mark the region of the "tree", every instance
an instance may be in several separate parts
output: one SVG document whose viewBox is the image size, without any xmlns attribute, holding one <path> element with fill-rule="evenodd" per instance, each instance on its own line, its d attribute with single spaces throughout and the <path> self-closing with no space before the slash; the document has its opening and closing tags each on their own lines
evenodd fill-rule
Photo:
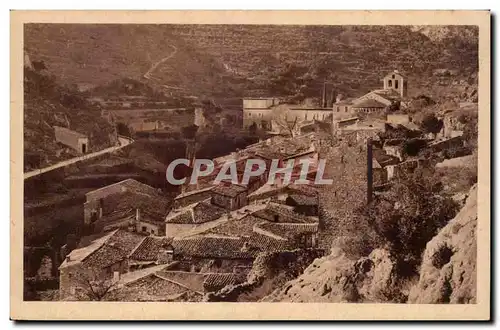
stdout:
<svg viewBox="0 0 500 330">
<path fill-rule="evenodd" d="M 458 208 L 456 203 L 450 198 L 440 195 L 443 187 L 439 178 L 432 168 L 424 168 L 402 176 L 383 197 L 376 198 L 369 206 L 364 209 L 364 218 L 377 234 L 380 240 L 379 244 L 385 245 L 394 257 L 400 274 L 408 276 L 414 275 L 421 262 L 421 257 L 427 243 L 456 213 Z"/>
<path fill-rule="evenodd" d="M 252 135 L 256 135 L 257 133 L 257 126 L 255 122 L 254 122 L 250 125 L 249 125 L 248 129 L 250 134 Z"/>
<path fill-rule="evenodd" d="M 117 286 L 117 282 L 112 279 L 107 278 L 103 277 L 103 274 L 98 270 L 92 268 L 90 269 L 86 269 L 82 272 L 77 274 L 77 279 L 74 284 L 77 289 L 76 297 L 75 298 L 79 300 L 101 301 L 111 297 L 111 291 Z"/>
<path fill-rule="evenodd" d="M 406 140 L 403 145 L 403 151 L 406 155 L 411 156 L 417 156 L 420 152 L 426 145 L 425 141 L 421 139 L 409 139 L 411 140 Z"/>
<path fill-rule="evenodd" d="M 125 124 L 121 122 L 117 123 L 117 134 L 120 135 L 124 136 L 131 137 L 131 132 L 129 127 Z"/>
<path fill-rule="evenodd" d="M 443 127 L 443 121 L 439 119 L 433 114 L 429 114 L 423 118 L 421 125 L 422 130 L 428 133 L 436 134 L 440 132 Z"/>
<path fill-rule="evenodd" d="M 288 106 L 284 104 L 281 104 L 272 109 L 272 120 L 279 129 L 281 133 L 286 132 L 284 133 L 288 134 L 293 137 L 295 134 L 295 129 L 299 120 L 296 116 L 293 120 L 289 120 L 289 117 L 293 117 Z"/>
</svg>

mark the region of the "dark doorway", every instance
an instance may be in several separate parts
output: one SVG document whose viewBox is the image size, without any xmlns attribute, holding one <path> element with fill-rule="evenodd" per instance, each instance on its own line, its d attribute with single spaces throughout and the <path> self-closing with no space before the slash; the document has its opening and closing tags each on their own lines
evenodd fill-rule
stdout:
<svg viewBox="0 0 500 330">
<path fill-rule="evenodd" d="M 81 149 L 82 147 L 82 153 L 84 153 L 85 155 L 86 151 L 86 144 L 82 144 Z"/>
</svg>

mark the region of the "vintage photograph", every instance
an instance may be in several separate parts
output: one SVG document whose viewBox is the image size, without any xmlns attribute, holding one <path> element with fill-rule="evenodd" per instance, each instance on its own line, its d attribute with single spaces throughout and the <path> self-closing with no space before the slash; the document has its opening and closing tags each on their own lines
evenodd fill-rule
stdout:
<svg viewBox="0 0 500 330">
<path fill-rule="evenodd" d="M 23 192 L 22 233 L 23 259 L 22 264 L 23 302 L 196 302 L 267 303 L 477 304 L 479 56 L 479 27 L 475 25 L 197 24 L 69 23 L 24 23 L 22 29 Z"/>
</svg>

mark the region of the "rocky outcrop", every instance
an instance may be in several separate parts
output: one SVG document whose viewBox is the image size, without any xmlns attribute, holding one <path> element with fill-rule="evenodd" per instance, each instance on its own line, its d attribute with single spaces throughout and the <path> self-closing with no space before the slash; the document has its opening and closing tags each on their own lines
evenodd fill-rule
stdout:
<svg viewBox="0 0 500 330">
<path fill-rule="evenodd" d="M 363 257 L 356 261 L 350 259 L 338 248 L 333 248 L 331 254 L 323 258 L 315 260 L 304 272 L 300 277 L 287 283 L 283 288 L 274 292 L 261 301 L 308 302 L 376 302 L 399 301 L 404 299 L 398 290 L 394 290 L 395 286 L 395 266 L 388 252 L 382 249 L 376 249 L 367 257 Z"/>
<path fill-rule="evenodd" d="M 470 190 L 466 203 L 460 211 L 426 246 L 420 271 L 420 277 L 418 283 L 410 290 L 409 303 L 476 303 L 476 265 L 477 243 L 476 233 L 477 221 L 477 185 Z"/>
</svg>

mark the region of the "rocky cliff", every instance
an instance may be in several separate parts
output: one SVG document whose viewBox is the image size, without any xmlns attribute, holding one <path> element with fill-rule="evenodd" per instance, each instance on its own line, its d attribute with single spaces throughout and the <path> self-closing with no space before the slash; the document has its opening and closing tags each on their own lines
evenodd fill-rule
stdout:
<svg viewBox="0 0 500 330">
<path fill-rule="evenodd" d="M 409 302 L 414 303 L 476 303 L 476 266 L 477 244 L 476 234 L 477 220 L 477 186 L 475 185 L 470 191 L 466 202 L 464 206 L 454 219 L 449 222 L 427 245 L 421 266 L 419 282 L 410 290 Z"/>
<path fill-rule="evenodd" d="M 301 275 L 266 297 L 261 301 L 312 302 L 375 302 L 446 303 L 474 303 L 476 298 L 476 236 L 477 214 L 477 186 L 470 189 L 466 203 L 461 210 L 426 246 L 418 279 L 402 279 L 398 277 L 393 259 L 387 251 L 382 249 L 374 249 L 368 257 L 352 260 L 339 248 L 333 248 L 330 255 L 315 260 Z"/>
</svg>

